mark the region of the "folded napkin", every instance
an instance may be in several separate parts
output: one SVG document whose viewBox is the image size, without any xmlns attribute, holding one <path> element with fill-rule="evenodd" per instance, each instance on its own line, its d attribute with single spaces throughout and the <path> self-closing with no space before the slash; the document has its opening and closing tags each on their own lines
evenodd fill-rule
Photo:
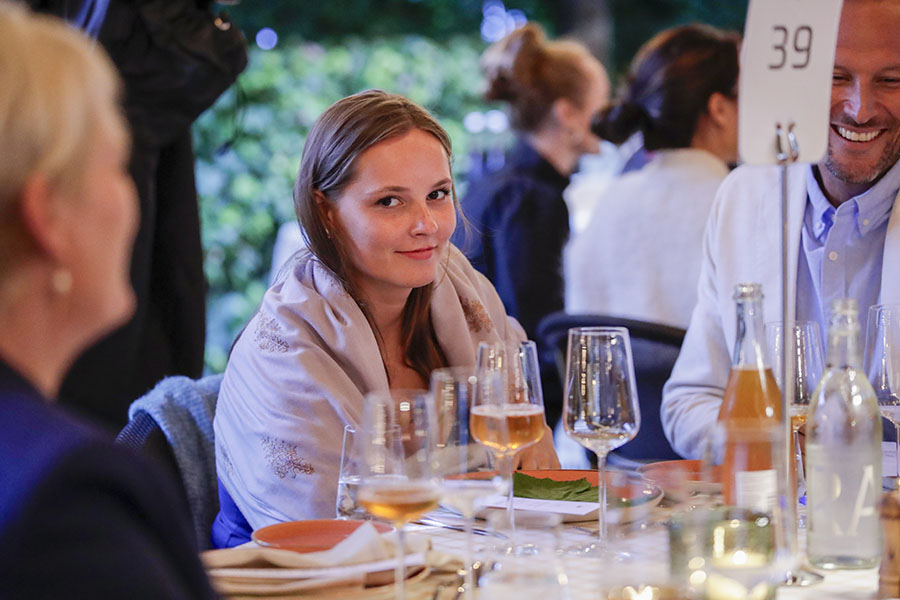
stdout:
<svg viewBox="0 0 900 600">
<path fill-rule="evenodd" d="M 396 558 L 396 532 L 381 534 L 369 523 L 364 523 L 349 536 L 327 551 L 303 553 L 273 548 L 260 547 L 253 543 L 234 548 L 202 552 L 202 559 L 216 590 L 222 595 L 280 595 L 335 586 L 363 587 L 391 583 Z M 407 576 L 426 570 L 426 553 L 430 548 L 430 539 L 408 534 L 405 538 Z"/>
</svg>

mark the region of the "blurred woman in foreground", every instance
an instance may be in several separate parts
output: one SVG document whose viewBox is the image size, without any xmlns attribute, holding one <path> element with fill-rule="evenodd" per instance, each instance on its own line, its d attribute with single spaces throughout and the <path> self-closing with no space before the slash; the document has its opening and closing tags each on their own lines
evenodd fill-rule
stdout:
<svg viewBox="0 0 900 600">
<path fill-rule="evenodd" d="M 68 367 L 85 347 L 126 319 L 135 307 L 128 270 L 137 217 L 135 192 L 127 171 L 129 141 L 117 103 L 118 83 L 109 59 L 78 32 L 56 18 L 33 16 L 14 4 L 0 2 L 0 466 L 0 597 L 45 598 L 77 597 L 200 598 L 212 596 L 194 548 L 187 515 L 172 485 L 144 460 L 113 445 L 98 432 L 51 404 Z"/>
<path fill-rule="evenodd" d="M 525 336 L 516 321 L 509 319 L 494 289 L 448 241 L 456 223 L 456 204 L 450 166 L 451 150 L 448 134 L 424 109 L 401 96 L 370 90 L 337 101 L 319 117 L 307 138 L 294 191 L 295 206 L 308 247 L 287 263 L 232 350 L 221 389 L 214 423 L 221 510 L 213 527 L 213 545 L 224 548 L 248 540 L 251 530 L 276 522 L 334 516 L 343 427 L 360 423 L 365 393 L 401 388 L 427 388 L 431 371 L 438 367 L 474 365 L 479 341 L 520 342 Z M 558 466 L 548 429 L 542 442 L 523 453 L 523 465 L 534 467 Z"/>
</svg>

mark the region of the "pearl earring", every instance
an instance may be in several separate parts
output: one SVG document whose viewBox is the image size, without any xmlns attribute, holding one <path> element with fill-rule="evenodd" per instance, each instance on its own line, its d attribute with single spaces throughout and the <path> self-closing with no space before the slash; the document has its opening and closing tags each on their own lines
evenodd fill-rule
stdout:
<svg viewBox="0 0 900 600">
<path fill-rule="evenodd" d="M 67 269 L 60 267 L 54 271 L 51 277 L 51 286 L 54 292 L 59 295 L 65 295 L 69 293 L 72 286 L 73 280 L 71 272 Z"/>
</svg>

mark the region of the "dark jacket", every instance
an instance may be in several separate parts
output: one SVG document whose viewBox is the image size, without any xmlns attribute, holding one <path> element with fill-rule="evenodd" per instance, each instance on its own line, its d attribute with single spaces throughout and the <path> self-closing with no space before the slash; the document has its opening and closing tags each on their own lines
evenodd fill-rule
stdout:
<svg viewBox="0 0 900 600">
<path fill-rule="evenodd" d="M 62 409 L 49 404 L 26 380 L 0 361 L 0 559 L 0 598 L 62 598 L 199 599 L 215 597 L 199 561 L 188 515 L 172 483 L 144 458 L 112 444 L 95 430 L 71 417 Z"/>
<path fill-rule="evenodd" d="M 475 229 L 472 239 L 466 241 L 464 231 L 458 229 L 453 240 L 463 250 L 474 266 L 491 280 L 504 304 L 508 314 L 518 319 L 530 339 L 535 339 L 537 325 L 541 318 L 552 312 L 563 309 L 563 282 L 561 264 L 562 251 L 569 234 L 569 215 L 562 194 L 569 181 L 524 141 L 519 141 L 513 148 L 503 169 L 471 183 L 462 204 L 463 212 Z"/>
</svg>

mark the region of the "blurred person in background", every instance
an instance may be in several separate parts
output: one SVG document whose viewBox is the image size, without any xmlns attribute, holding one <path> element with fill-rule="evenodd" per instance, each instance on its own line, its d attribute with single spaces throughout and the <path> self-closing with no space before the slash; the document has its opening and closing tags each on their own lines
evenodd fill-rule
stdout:
<svg viewBox="0 0 900 600">
<path fill-rule="evenodd" d="M 531 23 L 519 28 L 488 48 L 482 56 L 482 69 L 487 82 L 485 99 L 505 102 L 517 140 L 502 169 L 470 183 L 462 207 L 471 228 L 459 228 L 453 240 L 466 254 L 474 266 L 492 281 L 508 313 L 520 321 L 529 339 L 536 339 L 537 325 L 543 317 L 564 307 L 561 257 L 570 230 L 569 213 L 562 195 L 583 154 L 600 152 L 600 138 L 590 130 L 591 121 L 609 100 L 609 80 L 601 63 L 578 41 L 548 41 L 539 25 Z M 561 387 L 552 359 L 544 360 L 541 368 L 548 421 L 554 424 L 561 410 Z M 548 349 L 540 349 L 545 358 Z"/>
<path fill-rule="evenodd" d="M 234 81 L 247 63 L 246 43 L 240 30 L 224 14 L 214 15 L 210 10 L 211 0 L 174 0 L 133 2 L 129 0 L 28 0 L 33 9 L 61 16 L 96 38 L 110 56 L 124 83 L 124 109 L 133 141 L 128 167 L 137 189 L 140 213 L 139 226 L 131 259 L 130 275 L 137 302 L 133 317 L 92 345 L 75 363 L 61 386 L 59 401 L 117 431 L 126 423 L 128 406 L 165 376 L 178 374 L 196 378 L 203 374 L 206 324 L 206 280 L 204 272 L 200 217 L 194 175 L 194 156 L 191 125 Z"/>
<path fill-rule="evenodd" d="M 791 165 L 787 191 L 788 221 L 784 224 L 781 208 L 781 167 L 739 166 L 725 179 L 718 190 L 704 238 L 697 302 L 679 357 L 665 387 L 661 415 L 667 437 L 676 451 L 688 458 L 701 458 L 710 425 L 716 421 L 729 375 L 737 328 L 733 291 L 738 282 L 760 282 L 764 291 L 763 313 L 769 319 L 782 319 L 782 230 L 788 228 L 787 279 L 793 284 L 786 311 L 787 319 L 817 322 L 824 333 L 832 299 L 855 298 L 864 322 L 870 305 L 900 303 L 900 218 L 896 199 L 900 190 L 900 36 L 900 1 L 844 0 L 842 8 L 833 67 L 827 152 L 821 163 Z"/>
<path fill-rule="evenodd" d="M 665 30 L 648 41 L 636 55 L 618 100 L 603 111 L 593 126 L 598 136 L 615 143 L 623 143 L 639 131 L 651 162 L 614 180 L 596 203 L 587 227 L 572 239 L 565 251 L 566 311 L 572 313 L 596 313 L 686 328 L 696 301 L 696 283 L 701 264 L 703 232 L 717 188 L 737 159 L 737 94 L 740 36 L 704 25 L 692 24 Z"/>
<path fill-rule="evenodd" d="M 149 462 L 114 445 L 105 436 L 53 404 L 67 369 L 88 345 L 130 317 L 136 304 L 127 269 L 137 225 L 137 204 L 134 185 L 127 171 L 130 141 L 118 103 L 119 83 L 110 60 L 82 34 L 54 17 L 30 15 L 23 7 L 2 1 L 0 11 L 0 371 L 0 598 L 208 598 L 213 596 L 197 556 L 187 512 L 174 487 Z"/>
</svg>

